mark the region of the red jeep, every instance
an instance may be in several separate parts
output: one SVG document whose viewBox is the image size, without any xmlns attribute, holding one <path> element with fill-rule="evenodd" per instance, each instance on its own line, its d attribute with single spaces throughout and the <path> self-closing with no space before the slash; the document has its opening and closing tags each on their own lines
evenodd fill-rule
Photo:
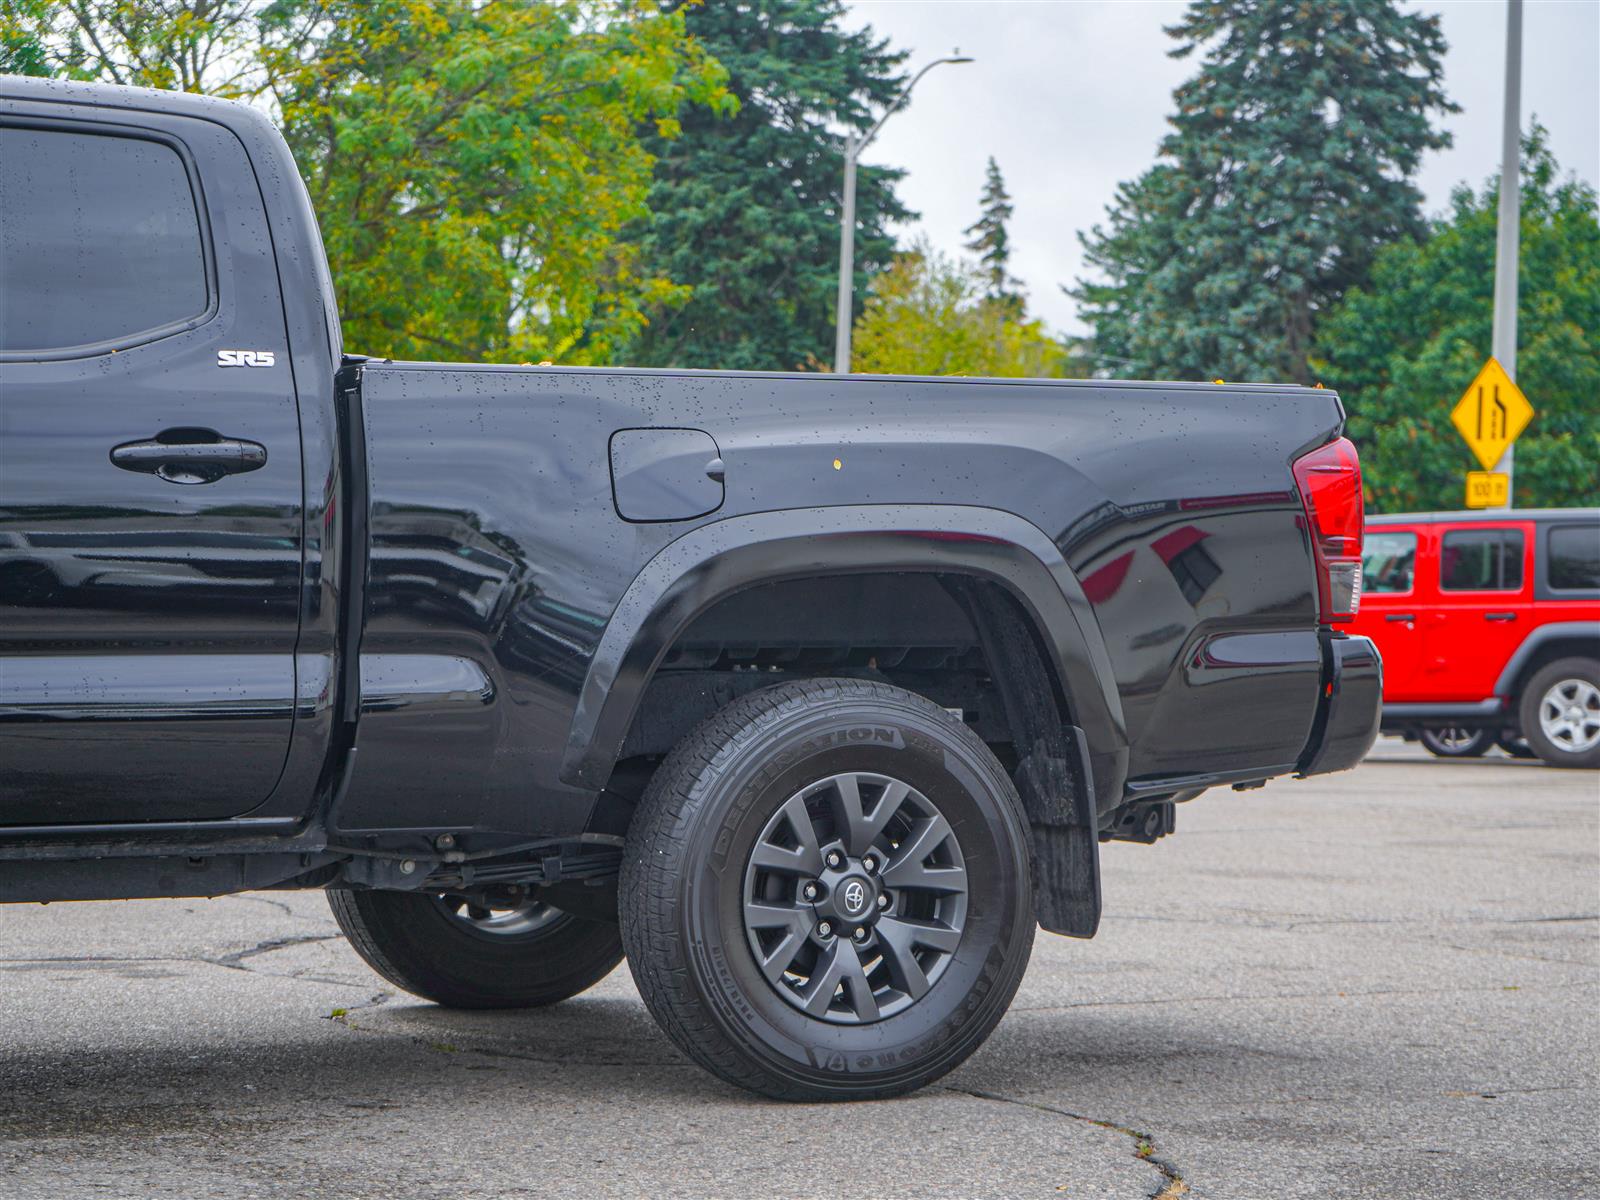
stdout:
<svg viewBox="0 0 1600 1200">
<path fill-rule="evenodd" d="M 1362 603 L 1349 631 L 1368 636 L 1379 645 L 1383 661 L 1384 731 L 1419 740 L 1440 756 L 1477 756 L 1496 744 L 1516 756 L 1537 756 L 1552 766 L 1600 767 L 1600 508 L 1411 514 L 1369 517 L 1365 539 Z"/>
</svg>

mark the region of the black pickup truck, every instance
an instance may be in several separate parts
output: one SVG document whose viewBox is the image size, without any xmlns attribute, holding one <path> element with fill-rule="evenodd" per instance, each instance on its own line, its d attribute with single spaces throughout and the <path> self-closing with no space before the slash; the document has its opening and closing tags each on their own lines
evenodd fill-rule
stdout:
<svg viewBox="0 0 1600 1200">
<path fill-rule="evenodd" d="M 1370 747 L 1379 718 L 1380 662 L 1370 642 L 1337 632 L 1358 604 L 1362 519 L 1359 467 L 1334 393 L 1291 386 L 908 378 L 381 362 L 344 352 L 332 284 L 308 197 L 282 137 L 250 108 L 183 94 L 0 78 L 0 901 L 65 901 L 322 887 L 357 952 L 395 985 L 447 1006 L 545 1005 L 592 986 L 626 955 L 648 1008 L 685 1053 L 727 1080 L 779 1098 L 841 1098 L 904 1093 L 951 1069 L 983 1042 L 1012 1000 L 1036 929 L 1089 937 L 1100 919 L 1099 843 L 1170 834 L 1176 806 L 1207 788 L 1350 768 Z"/>
</svg>

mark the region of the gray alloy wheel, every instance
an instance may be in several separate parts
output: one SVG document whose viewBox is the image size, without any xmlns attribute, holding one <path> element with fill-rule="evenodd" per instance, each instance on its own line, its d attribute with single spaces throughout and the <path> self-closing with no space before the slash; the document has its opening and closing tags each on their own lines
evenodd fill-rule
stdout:
<svg viewBox="0 0 1600 1200">
<path fill-rule="evenodd" d="M 1015 786 L 994 753 L 970 728 L 927 698 L 873 680 L 821 678 L 789 681 L 736 699 L 689 734 L 656 769 L 629 827 L 619 883 L 619 913 L 629 966 L 650 1013 L 680 1050 L 724 1080 L 772 1098 L 807 1101 L 854 1100 L 901 1095 L 945 1074 L 974 1052 L 1001 1019 L 1025 971 L 1034 929 L 1027 824 Z"/>
<path fill-rule="evenodd" d="M 1519 726 L 1528 745 L 1547 765 L 1572 768 L 1600 767 L 1600 660 L 1580 656 L 1553 661 L 1534 673 L 1527 683 L 1519 700 Z"/>
<path fill-rule="evenodd" d="M 1588 679 L 1570 677 L 1557 680 L 1545 689 L 1538 706 L 1538 715 L 1541 732 L 1552 744 L 1566 753 L 1579 755 L 1600 746 L 1600 688 Z"/>
<path fill-rule="evenodd" d="M 1431 727 L 1422 729 L 1419 740 L 1429 752 L 1440 757 L 1477 757 L 1486 753 L 1494 741 L 1488 731 L 1481 729 L 1469 729 L 1457 727 Z"/>
<path fill-rule="evenodd" d="M 745 935 L 766 979 L 784 1000 L 812 1017 L 843 1024 L 867 1023 L 893 1016 L 920 1000 L 940 978 L 961 941 L 967 910 L 968 874 L 952 827 L 933 802 L 906 783 L 874 772 L 852 771 L 829 776 L 794 793 L 770 819 L 752 847 L 744 877 Z"/>
</svg>

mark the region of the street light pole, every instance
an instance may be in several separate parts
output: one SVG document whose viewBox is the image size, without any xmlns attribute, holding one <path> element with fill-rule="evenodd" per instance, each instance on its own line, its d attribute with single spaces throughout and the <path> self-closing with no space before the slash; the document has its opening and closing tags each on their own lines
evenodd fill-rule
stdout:
<svg viewBox="0 0 1600 1200">
<path fill-rule="evenodd" d="M 850 369 L 853 307 L 853 273 L 857 166 L 859 155 L 871 142 L 888 118 L 905 104 L 912 90 L 920 79 L 937 65 L 971 63 L 973 58 L 957 55 L 934 60 L 917 72 L 871 128 L 859 139 L 847 134 L 845 145 L 836 323 L 835 373 L 848 373 Z"/>
<path fill-rule="evenodd" d="M 1514 383 L 1516 377 L 1520 211 L 1520 97 L 1522 14 L 1522 0 L 1508 0 L 1503 138 L 1495 267 L 1492 352 Z M 1506 510 L 1514 508 L 1514 444 L 1507 446 L 1495 468 L 1507 476 Z"/>
</svg>

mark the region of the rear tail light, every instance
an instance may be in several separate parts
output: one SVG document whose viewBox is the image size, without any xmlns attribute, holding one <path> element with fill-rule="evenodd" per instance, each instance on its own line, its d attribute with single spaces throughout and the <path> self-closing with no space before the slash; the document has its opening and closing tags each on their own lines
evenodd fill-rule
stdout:
<svg viewBox="0 0 1600 1200">
<path fill-rule="evenodd" d="M 1327 624 L 1351 621 L 1358 611 L 1362 586 L 1361 565 L 1364 517 L 1360 468 L 1356 446 L 1346 438 L 1340 438 L 1296 459 L 1292 470 L 1302 498 L 1318 579 L 1320 621 Z"/>
</svg>

